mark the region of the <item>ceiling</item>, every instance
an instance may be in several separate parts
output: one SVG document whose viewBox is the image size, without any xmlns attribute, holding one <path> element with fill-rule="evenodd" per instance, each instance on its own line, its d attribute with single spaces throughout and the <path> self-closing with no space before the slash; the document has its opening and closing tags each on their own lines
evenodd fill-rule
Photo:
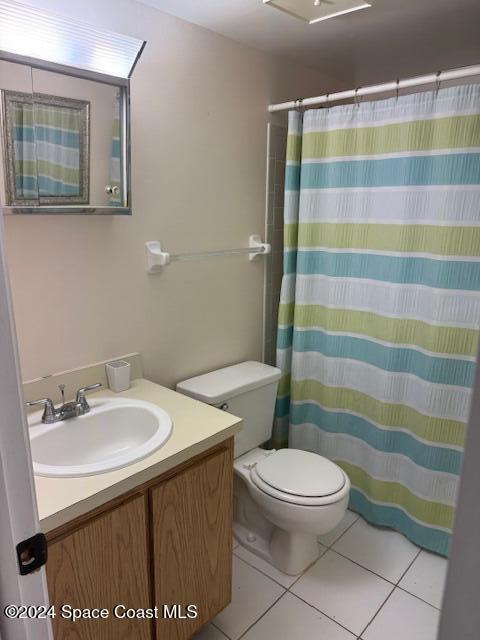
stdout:
<svg viewBox="0 0 480 640">
<path fill-rule="evenodd" d="M 224 35 L 246 45 L 293 60 L 310 67 L 316 68 L 332 78 L 338 86 L 355 86 L 450 68 L 480 63 L 480 41 L 478 29 L 480 22 L 480 0 L 372 0 L 374 7 L 310 25 L 262 3 L 262 0 L 138 0 L 144 3 Z"/>
</svg>

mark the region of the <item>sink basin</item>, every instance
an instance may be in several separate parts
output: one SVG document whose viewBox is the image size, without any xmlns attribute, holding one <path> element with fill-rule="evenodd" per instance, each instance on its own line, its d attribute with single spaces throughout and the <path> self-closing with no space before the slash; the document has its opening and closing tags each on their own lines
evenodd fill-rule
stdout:
<svg viewBox="0 0 480 640">
<path fill-rule="evenodd" d="M 91 409 L 89 413 L 49 425 L 40 423 L 42 412 L 37 412 L 29 417 L 31 449 L 34 474 L 41 476 L 74 477 L 94 475 L 107 472 L 124 467 L 148 456 L 165 444 L 172 431 L 172 422 L 168 414 L 155 404 L 139 400 L 108 398 L 96 398 L 89 401 Z"/>
</svg>

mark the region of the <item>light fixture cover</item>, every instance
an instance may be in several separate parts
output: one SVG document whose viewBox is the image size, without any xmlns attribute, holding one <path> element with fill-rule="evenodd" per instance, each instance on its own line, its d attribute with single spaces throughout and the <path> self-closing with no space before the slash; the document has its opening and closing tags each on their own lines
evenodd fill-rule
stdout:
<svg viewBox="0 0 480 640">
<path fill-rule="evenodd" d="M 43 60 L 60 65 L 77 68 L 119 78 L 129 78 L 144 45 L 142 40 L 108 31 L 85 22 L 40 10 L 33 7 L 9 0 L 0 0 L 0 57 L 2 52 Z"/>
<path fill-rule="evenodd" d="M 278 9 L 292 16 L 303 20 L 311 24 L 339 16 L 372 6 L 371 2 L 359 0 L 319 0 L 315 3 L 314 0 L 263 0 L 263 3 Z"/>
</svg>

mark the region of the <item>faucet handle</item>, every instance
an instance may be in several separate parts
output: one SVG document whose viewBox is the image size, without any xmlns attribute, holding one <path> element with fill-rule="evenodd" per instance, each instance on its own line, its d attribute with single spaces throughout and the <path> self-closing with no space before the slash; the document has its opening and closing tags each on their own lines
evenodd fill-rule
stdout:
<svg viewBox="0 0 480 640">
<path fill-rule="evenodd" d="M 30 407 L 32 406 L 43 405 L 44 407 L 44 411 L 42 417 L 42 422 L 48 424 L 54 422 L 55 410 L 53 402 L 50 398 L 45 398 L 32 401 L 27 401 L 25 404 Z"/>
<path fill-rule="evenodd" d="M 90 391 L 97 389 L 103 386 L 102 383 L 95 383 L 88 386 L 78 389 L 76 396 L 76 404 L 81 406 L 83 413 L 89 412 L 90 408 L 86 399 L 85 394 Z"/>
</svg>

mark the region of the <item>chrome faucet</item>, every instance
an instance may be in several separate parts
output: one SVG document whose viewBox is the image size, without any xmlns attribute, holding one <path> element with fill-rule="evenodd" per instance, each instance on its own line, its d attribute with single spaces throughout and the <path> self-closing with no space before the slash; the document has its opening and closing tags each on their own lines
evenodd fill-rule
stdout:
<svg viewBox="0 0 480 640">
<path fill-rule="evenodd" d="M 44 409 L 41 421 L 45 424 L 50 424 L 74 417 L 84 415 L 91 410 L 86 398 L 86 393 L 102 387 L 102 383 L 97 383 L 78 389 L 74 401 L 65 403 L 64 398 L 64 393 L 65 385 L 58 385 L 62 396 L 62 405 L 56 409 L 53 402 L 50 398 L 45 398 L 33 401 L 26 402 L 27 406 L 43 405 Z"/>
</svg>

